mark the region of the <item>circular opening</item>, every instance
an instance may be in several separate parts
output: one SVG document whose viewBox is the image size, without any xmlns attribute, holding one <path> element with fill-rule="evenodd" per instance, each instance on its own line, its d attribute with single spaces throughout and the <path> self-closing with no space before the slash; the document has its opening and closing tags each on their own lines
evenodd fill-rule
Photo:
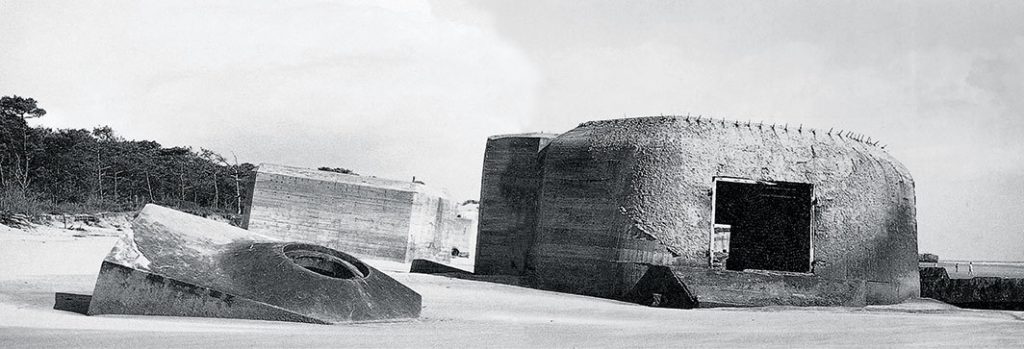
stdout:
<svg viewBox="0 0 1024 349">
<path fill-rule="evenodd" d="M 370 274 L 369 268 L 357 259 L 344 253 L 320 246 L 300 244 L 292 244 L 284 247 L 284 253 L 294 263 L 308 270 L 324 276 L 341 279 L 364 278 Z"/>
</svg>

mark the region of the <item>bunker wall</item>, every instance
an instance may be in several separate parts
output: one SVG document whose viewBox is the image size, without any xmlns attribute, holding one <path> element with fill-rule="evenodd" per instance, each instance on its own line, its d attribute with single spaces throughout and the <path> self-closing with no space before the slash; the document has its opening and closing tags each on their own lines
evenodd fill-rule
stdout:
<svg viewBox="0 0 1024 349">
<path fill-rule="evenodd" d="M 408 245 L 414 193 L 407 191 L 262 172 L 257 174 L 253 195 L 253 202 L 248 220 L 248 230 L 285 240 L 305 241 L 317 243 L 358 256 L 405 262 Z"/>
<path fill-rule="evenodd" d="M 499 136 L 488 139 L 485 152 L 482 176 L 478 230 L 476 245 L 475 273 L 487 275 L 522 275 L 525 271 L 527 254 L 533 242 L 534 226 L 536 218 L 536 206 L 541 177 L 538 153 L 555 135 L 523 135 L 521 136 Z"/>
<path fill-rule="evenodd" d="M 588 142 L 594 135 L 590 129 L 563 134 L 545 149 L 543 164 L 543 177 L 537 217 L 537 233 L 529 254 L 527 279 L 537 287 L 551 290 L 614 298 L 629 291 L 646 270 L 638 263 L 665 264 L 670 262 L 672 255 L 654 236 L 642 230 L 624 213 L 621 199 L 630 182 L 630 172 L 634 165 L 631 158 L 621 153 L 622 149 L 606 149 L 597 154 Z M 579 146 L 567 147 L 563 144 L 574 144 Z"/>
<path fill-rule="evenodd" d="M 418 193 L 414 196 L 409 229 L 409 244 L 405 262 L 410 262 L 414 259 L 425 259 L 447 263 L 452 259 L 452 247 L 465 249 L 474 233 L 470 231 L 471 220 L 459 217 L 456 204 L 447 199 L 423 193 Z"/>
</svg>

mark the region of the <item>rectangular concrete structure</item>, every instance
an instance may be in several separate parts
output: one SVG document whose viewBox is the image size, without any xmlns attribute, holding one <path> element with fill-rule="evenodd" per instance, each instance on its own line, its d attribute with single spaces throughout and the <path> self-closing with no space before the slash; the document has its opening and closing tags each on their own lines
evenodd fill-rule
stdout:
<svg viewBox="0 0 1024 349">
<path fill-rule="evenodd" d="M 417 258 L 449 263 L 452 256 L 452 248 L 468 251 L 476 238 L 470 220 L 461 218 L 457 212 L 457 206 L 443 191 L 410 181 L 401 181 L 270 164 L 261 164 L 258 169 L 253 191 L 251 208 L 243 220 L 243 226 L 251 231 L 280 239 L 317 243 L 364 258 L 406 263 Z"/>
</svg>

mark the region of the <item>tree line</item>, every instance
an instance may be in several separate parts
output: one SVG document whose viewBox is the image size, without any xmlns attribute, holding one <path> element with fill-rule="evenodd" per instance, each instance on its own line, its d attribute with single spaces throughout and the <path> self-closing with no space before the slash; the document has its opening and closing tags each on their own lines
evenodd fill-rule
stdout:
<svg viewBox="0 0 1024 349">
<path fill-rule="evenodd" d="M 253 180 L 255 165 L 228 159 L 208 149 L 194 150 L 190 147 L 165 147 L 154 141 L 125 140 L 107 126 L 85 129 L 56 129 L 29 126 L 28 120 L 47 115 L 34 99 L 15 96 L 0 97 L 0 201 L 0 214 L 12 214 L 63 213 L 138 209 L 147 203 L 156 203 L 203 215 L 213 213 L 239 215 L 246 210 L 245 198 Z"/>
</svg>

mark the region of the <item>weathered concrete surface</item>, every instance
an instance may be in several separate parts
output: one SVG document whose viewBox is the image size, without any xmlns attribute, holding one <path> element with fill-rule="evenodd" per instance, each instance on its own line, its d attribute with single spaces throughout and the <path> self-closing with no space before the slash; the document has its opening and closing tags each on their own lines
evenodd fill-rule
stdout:
<svg viewBox="0 0 1024 349">
<path fill-rule="evenodd" d="M 528 134 L 489 136 L 486 146 L 481 187 L 481 202 L 479 214 L 479 230 L 476 243 L 477 247 L 477 254 L 474 272 L 478 274 L 495 275 L 521 275 L 525 272 L 527 255 L 533 243 L 537 204 L 537 196 L 540 190 L 541 172 L 538 154 L 556 135 L 532 133 Z"/>
<path fill-rule="evenodd" d="M 418 294 L 379 271 L 344 253 L 317 245 L 279 241 L 224 224 L 153 205 L 147 205 L 133 222 L 133 230 L 115 245 L 101 267 L 88 314 L 131 314 L 218 317 L 323 323 L 414 318 L 419 315 L 421 299 Z"/>
<path fill-rule="evenodd" d="M 87 315 L 89 306 L 91 302 L 91 295 L 86 295 L 69 293 L 57 292 L 55 295 L 55 301 L 53 309 L 73 312 Z"/>
<path fill-rule="evenodd" d="M 645 274 L 625 299 L 642 304 L 664 307 L 689 308 L 772 306 L 865 306 L 865 284 L 863 280 L 832 280 L 810 275 L 780 272 L 715 270 L 706 268 L 682 267 L 650 266 Z"/>
<path fill-rule="evenodd" d="M 418 183 L 344 174 L 271 164 L 260 164 L 253 188 L 252 205 L 242 224 L 250 231 L 280 239 L 309 242 L 347 251 L 359 257 L 407 263 L 416 258 L 429 259 L 444 263 L 450 262 L 452 248 L 466 251 L 475 240 L 475 231 L 471 225 L 472 221 L 458 217 L 456 204 L 450 200 L 444 192 Z"/>
<path fill-rule="evenodd" d="M 94 294 L 99 295 L 90 302 L 88 315 L 111 314 L 151 315 L 251 319 L 300 322 L 325 324 L 330 322 L 306 316 L 265 303 L 213 289 L 104 261 L 101 267 Z"/>
<path fill-rule="evenodd" d="M 415 259 L 426 259 L 447 264 L 451 263 L 453 248 L 463 251 L 468 251 L 471 244 L 476 235 L 470 220 L 461 218 L 458 214 L 458 205 L 441 193 L 434 195 L 421 192 L 413 196 L 408 234 L 409 238 L 407 251 L 405 255 L 405 262 L 410 262 Z M 475 257 L 471 254 L 468 258 Z"/>
<path fill-rule="evenodd" d="M 524 270 L 532 285 L 545 289 L 620 299 L 644 276 L 644 264 L 689 266 L 708 269 L 712 219 L 712 186 L 716 177 L 813 184 L 812 233 L 813 275 L 830 280 L 863 280 L 868 304 L 889 304 L 920 295 L 920 284 L 917 269 L 917 241 L 914 184 L 906 168 L 880 148 L 829 131 L 681 117 L 649 117 L 588 122 L 550 141 L 537 157 L 542 177 L 537 198 L 533 236 Z M 486 190 L 482 189 L 482 221 L 494 202 L 510 201 L 512 194 Z M 529 216 L 511 215 L 504 224 L 515 224 L 519 236 L 529 225 Z M 516 171 L 487 170 L 486 162 L 483 183 Z M 508 243 L 506 250 L 522 249 Z M 478 258 L 490 258 L 480 251 Z M 519 204 L 530 205 L 528 198 Z"/>
<path fill-rule="evenodd" d="M 969 279 L 950 279 L 945 269 L 941 267 L 928 267 L 920 269 L 921 281 L 921 296 L 934 299 L 965 308 L 1016 310 L 1024 310 L 1024 279 L 1014 278 L 984 277 L 976 277 Z"/>
</svg>

